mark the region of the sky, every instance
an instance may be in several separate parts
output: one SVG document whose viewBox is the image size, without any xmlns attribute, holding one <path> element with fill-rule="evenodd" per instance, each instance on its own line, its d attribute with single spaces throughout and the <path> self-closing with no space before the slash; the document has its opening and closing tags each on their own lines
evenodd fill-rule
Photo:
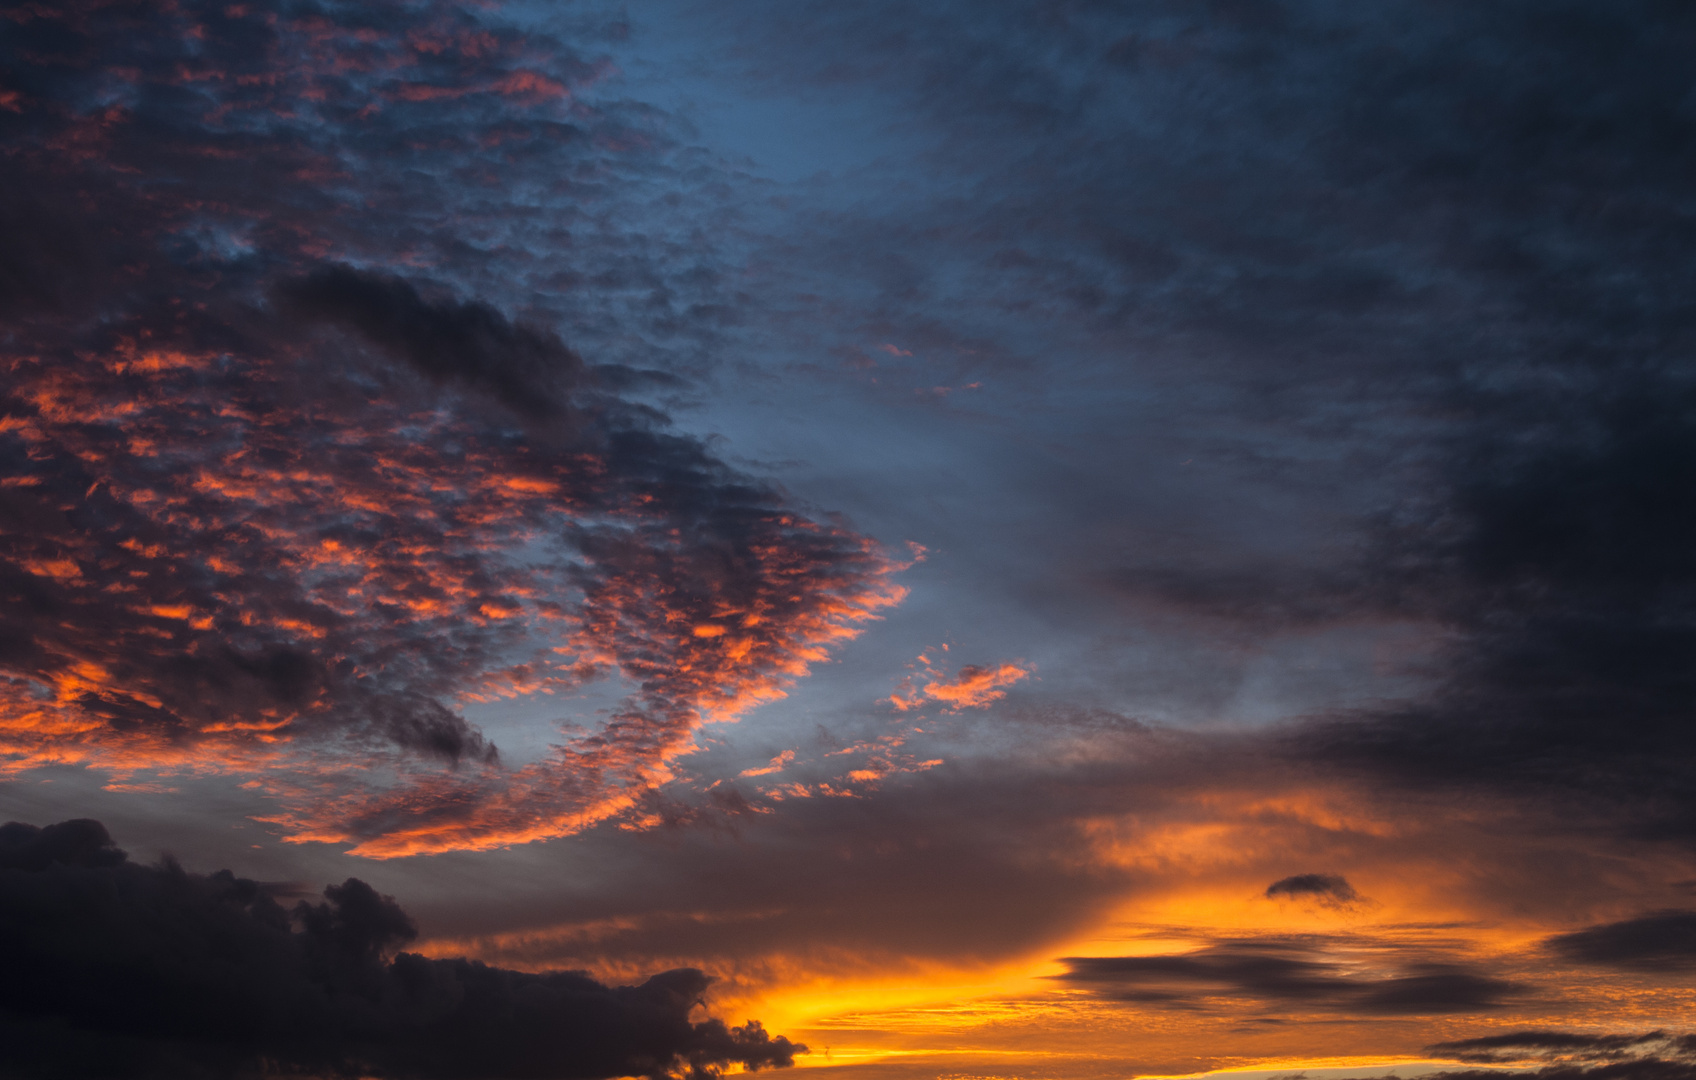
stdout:
<svg viewBox="0 0 1696 1080">
<path fill-rule="evenodd" d="M 1118 1080 L 1129 1077 L 1696 1079 L 1696 111 L 1696 10 L 1653 0 L 857 0 L 268 0 L 2 0 L 0 16 L 0 946 L 0 1078 L 699 1079 L 774 1068 L 825 1080 Z"/>
</svg>

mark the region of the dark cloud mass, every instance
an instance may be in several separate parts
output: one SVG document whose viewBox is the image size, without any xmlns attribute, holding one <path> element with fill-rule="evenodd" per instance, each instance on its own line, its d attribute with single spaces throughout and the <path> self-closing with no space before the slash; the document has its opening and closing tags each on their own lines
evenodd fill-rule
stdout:
<svg viewBox="0 0 1696 1080">
<path fill-rule="evenodd" d="M 1696 967 L 1696 910 L 1666 910 L 1652 913 L 1632 919 L 1595 926 L 1551 938 L 1547 944 L 1559 955 L 1584 964 L 1651 970 L 1664 970 Z"/>
<path fill-rule="evenodd" d="M 1653 1056 L 1597 1065 L 1573 1065 L 1551 1066 L 1516 1074 L 1543 1080 L 1687 1080 L 1696 1074 L 1696 1063 L 1686 1060 L 1665 1060 Z M 1441 1080 L 1484 1080 L 1502 1076 L 1499 1070 L 1446 1071 L 1424 1074 Z"/>
<path fill-rule="evenodd" d="M 1696 368 L 1696 221 L 1690 196 L 1696 150 L 1693 12 L 1669 2 L 1354 5 L 1323 0 L 1194 5 L 1165 3 L 781 5 L 750 0 L 731 15 L 748 78 L 828 97 L 859 85 L 923 128 L 926 167 L 974 196 L 921 198 L 818 221 L 814 246 L 874 297 L 843 338 L 911 340 L 960 366 L 956 383 L 998 379 L 1052 403 L 1065 422 L 1044 433 L 1072 445 L 1065 467 L 1020 492 L 1073 529 L 1053 576 L 1071 587 L 1049 609 L 1064 620 L 1105 594 L 1136 614 L 1175 615 L 1234 640 L 1402 620 L 1424 624 L 1443 648 L 1416 673 L 1436 686 L 1420 698 L 1364 709 L 1318 706 L 1291 733 L 1291 757 L 1331 762 L 1418 790 L 1459 785 L 1522 797 L 1637 837 L 1691 838 L 1696 597 Z M 1115 433 L 1128 415 L 1149 432 L 1173 431 L 1160 453 L 1240 480 L 1235 496 L 1196 483 L 1138 487 Z M 1255 501 L 1271 488 L 1339 516 L 1288 524 Z M 1063 389 L 1074 378 L 1108 401 L 1099 415 Z M 1293 553 L 1258 548 L 1285 525 Z M 883 237 L 877 257 L 859 239 Z"/>
<path fill-rule="evenodd" d="M 266 886 L 224 872 L 193 874 L 170 862 L 148 867 L 129 862 L 97 821 L 75 820 L 40 828 L 13 822 L 0 827 L 0 959 L 7 973 L 0 997 L 0 1072 L 19 1077 L 230 1077 L 284 1075 L 570 1080 L 620 1076 L 712 1075 L 731 1061 L 752 1068 L 790 1064 L 802 1047 L 767 1035 L 756 1022 L 732 1030 L 717 1020 L 690 1021 L 709 980 L 695 969 L 664 972 L 636 986 L 609 987 L 577 972 L 522 973 L 464 960 L 433 959 L 397 950 L 417 936 L 412 922 L 394 902 L 356 878 L 325 888 L 323 901 L 284 908 Z"/>
<path fill-rule="evenodd" d="M 343 264 L 319 268 L 303 278 L 284 281 L 278 290 L 285 300 L 306 317 L 345 325 L 437 382 L 455 380 L 490 393 L 515 412 L 546 418 L 583 378 L 583 362 L 548 333 L 511 325 L 500 312 L 484 303 L 429 303 L 404 279 L 362 273 Z"/>
<path fill-rule="evenodd" d="M 1464 1013 L 1499 1008 L 1527 988 L 1454 965 L 1412 957 L 1393 973 L 1356 974 L 1343 961 L 1324 955 L 1321 942 L 1263 941 L 1223 942 L 1191 953 L 1151 956 L 1062 958 L 1069 970 L 1055 979 L 1090 987 L 1103 997 L 1128 1002 L 1159 1003 L 1177 1007 L 1198 1007 L 1213 1001 L 1247 997 L 1283 1009 L 1339 1010 L 1392 1014 Z"/>
<path fill-rule="evenodd" d="M 1543 1066 L 1523 1074 L 1553 1080 L 1663 1080 L 1683 1080 L 1696 1074 L 1696 1035 L 1679 1035 L 1660 1030 L 1639 1033 L 1597 1034 L 1544 1030 L 1526 1030 L 1436 1044 L 1424 1048 L 1435 1057 L 1485 1065 Z M 1501 1073 L 1481 1070 L 1473 1072 L 1435 1074 L 1443 1077 L 1476 1078 Z"/>
<path fill-rule="evenodd" d="M 1676 1036 L 1660 1030 L 1628 1034 L 1595 1034 L 1542 1030 L 1524 1030 L 1509 1033 L 1433 1044 L 1425 1048 L 1428 1053 L 1483 1064 L 1500 1064 L 1539 1059 L 1617 1060 L 1649 1056 L 1696 1057 L 1696 1035 Z"/>
<path fill-rule="evenodd" d="M 1266 887 L 1265 896 L 1271 899 L 1282 898 L 1314 899 L 1324 902 L 1342 904 L 1350 903 L 1358 899 L 1358 895 L 1346 879 L 1342 876 L 1310 873 L 1283 878 Z"/>
</svg>

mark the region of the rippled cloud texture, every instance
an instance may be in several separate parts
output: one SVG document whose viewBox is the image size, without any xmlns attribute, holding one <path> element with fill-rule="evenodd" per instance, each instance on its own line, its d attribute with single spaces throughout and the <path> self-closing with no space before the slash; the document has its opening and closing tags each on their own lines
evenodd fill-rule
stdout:
<svg viewBox="0 0 1696 1080">
<path fill-rule="evenodd" d="M 7 613 L 5 747 L 10 769 L 80 761 L 121 774 L 141 767 L 250 772 L 277 793 L 298 837 L 358 841 L 372 855 L 486 846 L 567 833 L 621 810 L 687 746 L 696 727 L 767 701 L 898 594 L 872 541 L 798 510 L 622 391 L 674 381 L 663 372 L 588 363 L 552 332 L 461 294 L 508 261 L 539 275 L 562 272 L 558 256 L 524 257 L 524 231 L 562 228 L 569 213 L 670 166 L 661 132 L 572 102 L 598 71 L 564 46 L 449 6 L 169 7 L 93 4 L 11 11 L 7 45 L 8 232 L 5 439 Z M 461 716 L 459 703 L 574 687 L 611 671 L 633 684 L 614 715 L 528 768 L 503 771 L 497 748 Z"/>
</svg>

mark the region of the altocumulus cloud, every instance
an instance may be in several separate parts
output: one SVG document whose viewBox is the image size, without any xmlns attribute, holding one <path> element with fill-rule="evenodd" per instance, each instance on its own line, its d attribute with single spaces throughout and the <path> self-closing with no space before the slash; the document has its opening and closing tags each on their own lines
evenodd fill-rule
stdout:
<svg viewBox="0 0 1696 1080">
<path fill-rule="evenodd" d="M 296 1074 L 449 1080 L 498 1077 L 573 1080 L 618 1076 L 712 1075 L 732 1061 L 748 1068 L 787 1065 L 805 1048 L 766 1033 L 756 1021 L 733 1029 L 714 1019 L 690 1021 L 709 979 L 693 968 L 664 972 L 637 986 L 609 987 L 577 972 L 523 973 L 466 960 L 431 959 L 397 950 L 417 935 L 412 922 L 396 903 L 355 878 L 325 889 L 322 902 L 283 907 L 267 886 L 225 872 L 193 874 L 172 862 L 147 867 L 130 862 L 99 823 L 85 818 L 40 828 L 15 822 L 0 826 L 0 959 L 7 973 L 0 994 L 0 1072 L 34 1077 L 220 1077 Z"/>
<path fill-rule="evenodd" d="M 894 565 L 866 538 L 728 466 L 639 394 L 678 380 L 615 355 L 588 361 L 557 332 L 575 302 L 628 337 L 688 338 L 688 326 L 620 306 L 637 281 L 703 308 L 711 297 L 594 233 L 584 208 L 619 204 L 676 164 L 662 116 L 578 96 L 599 77 L 598 62 L 470 4 L 70 4 L 15 7 L 0 15 L 1 212 L 0 516 L 19 525 L 0 534 L 0 753 L 8 770 L 77 763 L 121 774 L 189 769 L 258 775 L 294 838 L 350 843 L 371 856 L 495 846 L 569 833 L 631 809 L 699 728 L 769 700 L 902 593 L 886 579 Z M 624 702 L 542 760 L 509 764 L 460 705 L 574 689 L 609 675 L 629 680 Z M 579 229 L 563 266 L 561 227 Z"/>
</svg>

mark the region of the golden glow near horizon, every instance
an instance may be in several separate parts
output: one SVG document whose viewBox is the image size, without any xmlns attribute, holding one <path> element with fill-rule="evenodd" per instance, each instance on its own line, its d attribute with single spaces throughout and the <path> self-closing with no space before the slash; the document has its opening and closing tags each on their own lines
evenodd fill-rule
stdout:
<svg viewBox="0 0 1696 1080">
<path fill-rule="evenodd" d="M 1523 1029 L 1676 1030 L 1696 1006 L 1696 990 L 1674 978 L 1579 970 L 1551 955 L 1542 943 L 1598 911 L 1591 896 L 1529 893 L 1494 856 L 1495 847 L 1528 842 L 1492 835 L 1490 816 L 1473 810 L 1391 824 L 1345 788 L 1294 794 L 1246 793 L 1234 800 L 1210 793 L 1167 811 L 1169 821 L 1092 819 L 1077 823 L 1103 864 L 1143 872 L 1127 896 L 1093 923 L 1011 960 L 966 964 L 826 950 L 797 956 L 774 954 L 728 962 L 703 955 L 670 955 L 662 962 L 701 966 L 721 978 L 710 1003 L 718 1016 L 752 1018 L 811 1047 L 798 1067 L 895 1076 L 1188 1076 L 1221 1072 L 1248 1077 L 1314 1069 L 1417 1072 L 1457 1066 L 1423 1051 L 1434 1042 Z M 484 950 L 491 962 L 521 963 L 524 955 L 575 956 L 604 978 L 629 978 L 642 963 L 594 964 L 595 940 L 642 933 L 641 919 L 561 928 L 500 940 L 435 942 L 439 954 Z M 1268 894 L 1278 866 L 1349 865 L 1348 894 Z M 1066 957 L 1139 958 L 1156 966 L 1122 995 L 1113 986 L 1069 978 Z M 1409 1004 L 1396 997 L 1446 980 L 1477 993 L 1477 1005 Z M 1296 964 L 1267 973 L 1256 965 Z"/>
</svg>

